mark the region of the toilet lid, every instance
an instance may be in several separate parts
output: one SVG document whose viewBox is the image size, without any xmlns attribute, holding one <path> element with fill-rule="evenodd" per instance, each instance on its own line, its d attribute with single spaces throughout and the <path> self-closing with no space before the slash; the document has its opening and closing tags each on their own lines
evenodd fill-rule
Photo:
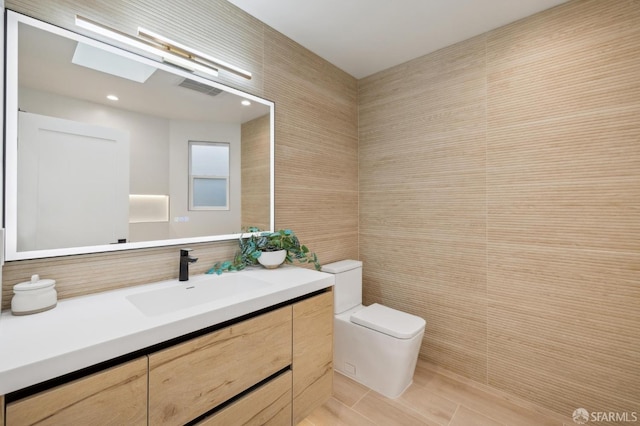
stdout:
<svg viewBox="0 0 640 426">
<path fill-rule="evenodd" d="M 413 337 L 423 331 L 426 323 L 424 319 L 417 316 L 400 311 L 375 303 L 352 314 L 350 318 L 352 322 L 394 337 L 402 339 L 408 339 Z"/>
</svg>

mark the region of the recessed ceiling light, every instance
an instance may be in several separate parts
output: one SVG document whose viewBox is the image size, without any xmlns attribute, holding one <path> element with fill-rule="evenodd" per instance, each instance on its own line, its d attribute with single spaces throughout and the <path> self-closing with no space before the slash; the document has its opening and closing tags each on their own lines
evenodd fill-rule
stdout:
<svg viewBox="0 0 640 426">
<path fill-rule="evenodd" d="M 241 103 L 242 105 L 247 106 L 251 105 L 251 102 L 250 101 L 245 99 L 246 100 L 242 100 Z"/>
<path fill-rule="evenodd" d="M 107 99 L 114 101 L 118 101 L 119 100 L 118 96 L 112 94 L 108 94 L 110 95 L 107 95 Z"/>
</svg>

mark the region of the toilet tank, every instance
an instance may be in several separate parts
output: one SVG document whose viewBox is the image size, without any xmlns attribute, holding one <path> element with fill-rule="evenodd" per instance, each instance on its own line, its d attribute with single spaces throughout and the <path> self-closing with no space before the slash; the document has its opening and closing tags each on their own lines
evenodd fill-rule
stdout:
<svg viewBox="0 0 640 426">
<path fill-rule="evenodd" d="M 355 260 L 345 260 L 323 265 L 322 272 L 331 273 L 335 275 L 334 295 L 334 313 L 338 314 L 362 304 L 362 262 Z"/>
</svg>

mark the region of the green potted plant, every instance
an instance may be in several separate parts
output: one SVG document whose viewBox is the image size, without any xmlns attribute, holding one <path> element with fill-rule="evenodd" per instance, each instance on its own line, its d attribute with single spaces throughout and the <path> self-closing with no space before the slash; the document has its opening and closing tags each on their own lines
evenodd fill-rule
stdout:
<svg viewBox="0 0 640 426">
<path fill-rule="evenodd" d="M 226 271 L 238 271 L 254 265 L 261 264 L 268 268 L 274 268 L 285 262 L 290 263 L 296 262 L 313 264 L 316 270 L 320 270 L 320 264 L 316 254 L 310 251 L 306 246 L 301 244 L 294 232 L 288 228 L 274 232 L 263 232 L 253 226 L 246 230 L 250 235 L 241 234 L 239 241 L 239 249 L 232 260 L 215 263 L 207 273 L 213 273 L 220 274 Z M 264 261 L 273 253 L 277 253 L 281 259 L 274 261 Z"/>
</svg>

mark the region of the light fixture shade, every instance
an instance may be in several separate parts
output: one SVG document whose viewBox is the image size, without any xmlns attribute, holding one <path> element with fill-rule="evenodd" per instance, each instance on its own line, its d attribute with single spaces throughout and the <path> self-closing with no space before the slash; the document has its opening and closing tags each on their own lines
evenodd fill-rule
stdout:
<svg viewBox="0 0 640 426">
<path fill-rule="evenodd" d="M 199 63 L 187 56 L 178 54 L 179 49 L 170 50 L 166 48 L 160 47 L 155 43 L 135 37 L 108 27 L 77 14 L 74 22 L 80 27 L 109 38 L 113 40 L 159 57 L 165 62 L 172 64 L 192 72 L 203 74 L 209 76 L 218 77 L 218 72 L 217 68 L 208 64 Z"/>
<path fill-rule="evenodd" d="M 204 62 L 206 66 L 211 66 L 217 68 L 221 68 L 234 73 L 248 79 L 252 79 L 252 75 L 250 72 L 223 61 L 174 41 L 142 27 L 138 27 L 138 36 L 142 37 L 167 49 L 189 58 L 194 61 L 200 62 Z"/>
</svg>

